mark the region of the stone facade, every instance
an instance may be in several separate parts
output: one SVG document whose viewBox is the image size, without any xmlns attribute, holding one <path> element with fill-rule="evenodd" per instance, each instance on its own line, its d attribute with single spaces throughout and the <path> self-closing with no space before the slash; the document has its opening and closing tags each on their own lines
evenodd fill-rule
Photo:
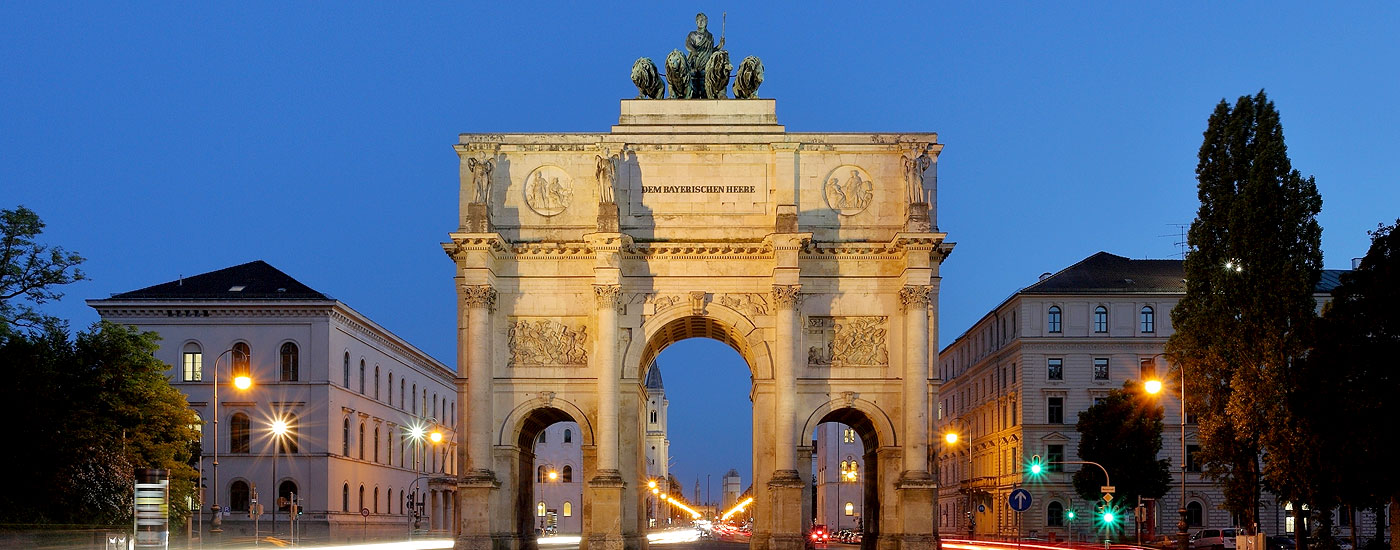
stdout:
<svg viewBox="0 0 1400 550">
<path fill-rule="evenodd" d="M 206 480 L 206 504 L 217 502 L 234 510 L 222 521 L 223 537 L 251 536 L 255 528 L 247 513 L 256 488 L 266 512 L 260 521 L 260 532 L 269 534 L 273 519 L 274 450 L 269 425 L 278 418 L 288 422 L 291 442 L 276 452 L 276 480 L 283 498 L 295 493 L 303 508 L 297 533 L 338 541 L 374 537 L 403 537 L 413 530 L 449 534 L 455 522 L 457 393 L 454 374 L 446 366 L 344 304 L 311 289 L 262 262 L 254 262 L 89 302 L 105 320 L 161 334 L 156 358 L 171 366 L 170 381 L 187 397 L 195 414 L 204 422 L 201 474 Z M 415 489 L 428 509 L 416 525 L 404 502 Z M 442 443 L 413 439 L 409 430 L 415 426 L 442 433 Z M 233 387 L 234 372 L 249 374 L 253 385 L 245 391 Z M 287 508 L 278 511 L 279 536 L 289 536 Z M 217 424 L 214 412 L 214 372 L 219 383 Z M 200 517 L 205 533 L 211 528 L 211 515 Z M 215 442 L 219 467 L 214 472 Z"/>
<path fill-rule="evenodd" d="M 939 391 L 931 371 L 937 338 L 938 267 L 953 248 L 936 226 L 936 159 L 942 147 L 933 133 L 788 133 L 777 121 L 774 100 L 623 100 L 619 124 L 606 133 L 522 134 L 463 134 L 456 149 L 462 161 L 461 220 L 443 248 L 457 265 L 463 436 L 459 548 L 507 550 L 534 546 L 525 498 L 535 477 L 520 470 L 533 463 L 523 445 L 555 422 L 576 422 L 583 443 L 583 546 L 589 550 L 645 547 L 646 413 L 645 367 L 671 342 L 690 337 L 711 337 L 735 348 L 752 369 L 755 549 L 797 550 L 810 517 L 810 469 L 797 467 L 813 450 L 800 441 L 821 422 L 844 421 L 871 443 L 873 460 L 865 480 L 868 548 L 931 548 L 935 535 L 929 522 L 935 497 L 928 456 L 929 408 Z M 616 154 L 613 181 L 599 181 L 598 157 Z"/>
</svg>

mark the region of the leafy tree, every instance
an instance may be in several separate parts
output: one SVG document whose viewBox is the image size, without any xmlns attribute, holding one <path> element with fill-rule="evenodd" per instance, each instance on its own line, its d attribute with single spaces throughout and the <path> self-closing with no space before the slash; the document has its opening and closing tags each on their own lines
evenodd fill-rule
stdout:
<svg viewBox="0 0 1400 550">
<path fill-rule="evenodd" d="M 1314 316 L 1313 291 L 1321 273 L 1320 228 L 1315 219 L 1322 205 L 1313 177 L 1305 178 L 1290 166 L 1278 112 L 1262 90 L 1257 95 L 1240 97 L 1233 107 L 1221 100 L 1210 117 L 1199 154 L 1197 172 L 1200 207 L 1187 236 L 1190 249 L 1185 259 L 1186 293 L 1171 314 L 1176 331 L 1166 344 L 1178 367 L 1185 369 L 1190 410 L 1197 411 L 1201 458 L 1207 474 L 1223 484 L 1226 505 L 1246 527 L 1257 523 L 1261 487 L 1266 474 L 1286 481 L 1292 461 L 1259 459 L 1271 445 L 1287 455 L 1288 442 L 1271 441 L 1288 418 L 1287 399 L 1293 362 L 1305 352 Z"/>
<path fill-rule="evenodd" d="M 11 423 L 12 441 L 22 444 L 22 451 L 11 454 L 13 470 L 9 490 L 0 493 L 0 516 L 15 522 L 115 524 L 129 522 L 135 468 L 165 468 L 171 470 L 171 517 L 178 526 L 188 514 L 184 499 L 194 495 L 196 472 L 188 465 L 192 442 L 200 437 L 186 399 L 164 376 L 169 367 L 154 358 L 158 336 L 152 332 L 140 333 L 120 325 L 101 322 L 71 340 L 62 327 L 51 325 L 41 332 L 14 335 L 0 342 L 0 365 L 10 377 L 9 383 L 0 386 L 0 411 Z"/>
<path fill-rule="evenodd" d="M 1078 450 L 1080 459 L 1098 463 L 1108 470 L 1116 489 L 1114 496 L 1115 502 L 1136 503 L 1138 497 L 1158 498 L 1167 493 L 1171 483 L 1170 461 L 1156 458 L 1163 445 L 1164 408 L 1158 403 L 1143 396 L 1129 382 L 1120 390 L 1114 390 L 1101 402 L 1080 413 L 1076 428 L 1081 435 Z M 1101 487 L 1106 484 L 1103 474 L 1098 468 L 1086 467 L 1075 473 L 1072 480 L 1076 491 L 1085 501 L 1093 502 L 1102 498 Z"/>
<path fill-rule="evenodd" d="M 13 210 L 0 210 L 0 339 L 19 328 L 33 329 L 58 323 L 55 318 L 41 314 L 33 307 L 63 296 L 54 288 L 87 278 L 77 267 L 85 259 L 60 247 L 50 247 L 37 242 L 36 237 L 42 232 L 44 224 L 34 212 L 22 205 Z"/>
</svg>

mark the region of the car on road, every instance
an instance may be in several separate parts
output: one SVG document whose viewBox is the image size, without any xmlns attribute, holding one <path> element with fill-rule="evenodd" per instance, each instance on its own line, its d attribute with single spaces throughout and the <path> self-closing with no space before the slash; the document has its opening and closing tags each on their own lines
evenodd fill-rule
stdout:
<svg viewBox="0 0 1400 550">
<path fill-rule="evenodd" d="M 827 548 L 831 538 L 831 533 L 824 524 L 814 524 L 805 539 L 806 548 L 819 549 Z"/>
<path fill-rule="evenodd" d="M 1237 529 L 1231 528 L 1222 529 L 1208 528 L 1197 532 L 1190 539 L 1190 545 L 1193 550 L 1234 550 L 1236 546 Z"/>
<path fill-rule="evenodd" d="M 1294 550 L 1296 547 L 1296 541 L 1293 536 L 1285 535 L 1275 535 L 1267 537 L 1267 546 L 1268 550 Z"/>
</svg>

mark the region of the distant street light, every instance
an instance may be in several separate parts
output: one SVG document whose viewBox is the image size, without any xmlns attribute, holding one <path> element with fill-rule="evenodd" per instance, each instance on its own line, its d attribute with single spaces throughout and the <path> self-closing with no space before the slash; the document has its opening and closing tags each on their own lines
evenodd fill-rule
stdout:
<svg viewBox="0 0 1400 550">
<path fill-rule="evenodd" d="M 1185 370 L 1183 365 L 1178 364 L 1181 376 L 1179 391 L 1181 405 L 1180 418 L 1180 443 L 1181 449 L 1180 472 L 1181 479 L 1180 483 L 1181 497 L 1179 505 L 1178 538 L 1178 550 L 1187 550 L 1189 544 L 1187 539 L 1188 531 L 1186 478 L 1187 472 L 1186 426 L 1187 422 L 1187 407 L 1185 389 Z M 1162 380 L 1154 379 L 1146 382 L 1143 387 L 1148 394 L 1156 395 L 1162 391 L 1163 385 Z M 1242 266 L 1235 262 L 1226 262 L 1226 270 L 1242 271 Z M 1155 362 L 1157 357 L 1168 357 L 1167 353 L 1163 352 L 1152 356 L 1147 360 Z"/>
<path fill-rule="evenodd" d="M 284 418 L 278 417 L 272 421 L 269 428 L 273 437 L 273 456 L 272 467 L 273 489 L 273 518 L 272 531 L 274 538 L 277 534 L 277 514 L 280 507 L 280 488 L 277 476 L 277 463 L 280 449 L 289 431 L 289 426 Z"/>
<path fill-rule="evenodd" d="M 235 353 L 235 349 L 229 348 L 219 354 L 214 365 L 212 382 L 213 388 L 213 429 L 214 433 L 212 455 L 212 468 L 213 500 L 214 506 L 220 506 L 219 501 L 218 463 L 219 437 L 218 421 L 219 417 L 218 376 L 220 363 L 224 356 Z M 234 386 L 242 391 L 251 387 L 251 379 L 248 372 L 236 374 Z M 221 515 L 222 507 L 215 511 L 211 520 L 211 533 L 221 533 Z M 245 360 L 251 359 L 245 356 Z"/>
</svg>

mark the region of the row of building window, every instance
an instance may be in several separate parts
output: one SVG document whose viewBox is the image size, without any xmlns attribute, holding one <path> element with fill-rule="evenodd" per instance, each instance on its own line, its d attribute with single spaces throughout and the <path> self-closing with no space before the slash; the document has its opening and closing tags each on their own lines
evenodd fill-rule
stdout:
<svg viewBox="0 0 1400 550">
<path fill-rule="evenodd" d="M 351 510 L 350 505 L 350 487 L 347 482 L 342 488 L 341 512 L 349 512 L 368 509 L 372 514 L 394 514 L 394 502 L 398 503 L 398 515 L 405 515 L 406 494 L 403 489 L 399 489 L 397 502 L 394 498 L 394 492 L 391 487 L 383 491 L 384 505 L 381 512 L 380 503 L 381 491 L 377 486 L 373 490 L 373 495 L 368 504 L 366 502 L 366 488 L 362 483 L 358 489 L 358 510 Z"/>
<path fill-rule="evenodd" d="M 571 429 L 566 428 L 563 432 L 563 437 L 562 442 L 566 444 L 572 443 L 572 433 Z M 543 444 L 547 442 L 547 431 L 541 431 L 538 437 L 538 443 Z"/>
<path fill-rule="evenodd" d="M 385 460 L 381 461 L 381 428 L 376 423 L 372 438 L 366 438 L 366 422 L 360 421 L 358 428 L 357 448 L 359 460 L 366 460 L 366 440 L 372 441 L 372 453 L 370 461 L 393 466 L 394 461 L 392 428 L 383 440 L 384 444 Z M 413 445 L 423 445 L 423 449 L 432 449 L 431 454 L 425 452 L 423 458 L 424 462 L 423 467 L 437 471 L 439 463 L 448 471 L 450 453 L 447 445 L 414 442 Z M 351 420 L 347 417 L 343 419 L 342 454 L 346 457 L 352 457 L 351 448 Z M 405 451 L 411 437 L 405 429 L 399 435 L 399 467 L 406 467 L 407 454 Z M 430 456 L 432 460 L 431 465 L 426 461 Z"/>
<path fill-rule="evenodd" d="M 1092 363 L 1092 380 L 1109 380 L 1110 377 L 1109 362 L 1108 358 L 1093 358 Z M 1062 358 L 1047 358 L 1047 380 L 1064 380 L 1064 367 Z"/>
<path fill-rule="evenodd" d="M 203 380 L 203 347 L 197 342 L 187 342 L 182 349 L 182 382 L 197 382 Z M 282 344 L 279 351 L 280 381 L 299 381 L 299 348 L 294 342 L 287 342 Z M 251 350 L 248 344 L 240 341 L 233 344 L 229 351 L 231 358 L 231 371 L 234 375 L 251 373 Z"/>
<path fill-rule="evenodd" d="M 570 501 L 566 501 L 562 503 L 561 514 L 564 517 L 572 517 L 572 505 Z M 536 513 L 538 517 L 545 517 L 548 512 L 546 505 L 543 501 L 537 502 Z"/>
<path fill-rule="evenodd" d="M 1143 333 L 1155 333 L 1155 310 L 1150 306 L 1143 306 L 1139 312 L 1139 330 Z M 1100 305 L 1095 308 L 1092 318 L 1093 333 L 1108 333 L 1108 309 L 1104 306 Z M 1051 306 L 1047 312 L 1047 329 L 1049 333 L 1062 333 L 1062 309 L 1058 306 Z"/>
<path fill-rule="evenodd" d="M 251 500 L 251 487 L 247 481 L 239 479 L 233 481 L 229 486 L 230 509 L 235 512 L 249 512 Z M 290 500 L 295 497 L 304 502 L 297 489 L 297 484 L 291 480 L 285 480 L 279 484 L 277 494 L 278 498 L 271 500 L 277 503 L 280 511 L 289 511 Z M 269 502 L 265 498 L 262 502 Z"/>
<path fill-rule="evenodd" d="M 558 482 L 569 483 L 573 481 L 573 470 L 571 466 L 566 465 L 557 473 L 558 479 L 554 480 L 549 477 L 552 472 L 544 465 L 540 465 L 537 469 L 537 477 L 536 481 L 540 483 L 551 482 Z"/>
<path fill-rule="evenodd" d="M 407 379 L 399 378 L 400 398 L 397 405 L 401 410 L 407 406 L 411 414 L 417 415 L 419 411 L 419 392 L 416 382 L 412 384 L 412 393 L 408 393 Z M 440 400 L 435 392 L 432 396 L 431 414 L 429 418 L 440 419 L 439 412 L 440 407 L 447 424 L 455 427 L 455 403 L 450 404 L 446 398 Z M 368 396 L 366 387 L 367 364 L 363 357 L 359 362 L 358 393 Z M 348 351 L 343 355 L 343 386 L 351 390 L 351 358 Z M 372 390 L 374 400 L 381 400 L 380 365 L 374 365 Z M 388 371 L 388 380 L 387 405 L 395 406 L 392 390 L 395 378 L 393 371 Z M 424 413 L 428 413 L 428 391 L 425 386 L 421 395 Z"/>
<path fill-rule="evenodd" d="M 243 454 L 251 452 L 251 446 L 252 424 L 249 416 L 241 412 L 235 412 L 231 417 L 229 423 L 229 448 L 227 452 L 231 454 Z M 283 436 L 277 439 L 278 445 L 278 452 L 286 454 L 299 452 L 297 421 L 296 415 L 288 413 L 283 419 L 287 426 L 287 431 Z"/>
</svg>

